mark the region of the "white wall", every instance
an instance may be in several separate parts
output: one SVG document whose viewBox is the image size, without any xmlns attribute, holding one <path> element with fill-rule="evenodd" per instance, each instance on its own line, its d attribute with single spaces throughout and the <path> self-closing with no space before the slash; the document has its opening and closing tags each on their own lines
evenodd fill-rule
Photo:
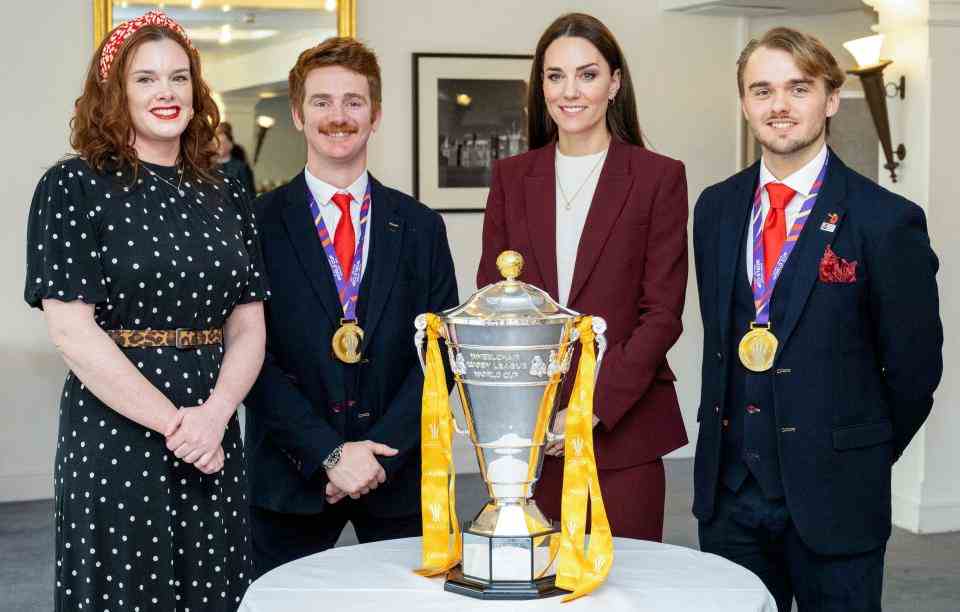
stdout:
<svg viewBox="0 0 960 612">
<path fill-rule="evenodd" d="M 0 38 L 0 82 L 5 83 L 0 125 L 5 144 L 0 150 L 0 167 L 6 169 L 0 187 L 0 286 L 4 295 L 0 303 L 0 317 L 2 321 L 0 387 L 4 400 L 0 430 L 0 501 L 46 497 L 52 495 L 52 468 L 57 426 L 58 397 L 66 370 L 47 337 L 40 311 L 28 309 L 23 299 L 26 221 L 33 190 L 44 171 L 68 151 L 68 124 L 74 99 L 79 95 L 92 48 L 92 15 L 90 2 L 60 2 L 55 12 L 45 3 L 16 2 L 3 5 L 7 24 L 43 24 L 43 29 L 28 34 L 25 26 Z"/>
<path fill-rule="evenodd" d="M 412 52 L 451 52 L 513 54 L 532 54 L 540 34 L 553 19 L 566 12 L 587 11 L 605 22 L 616 35 L 627 57 L 639 98 L 640 123 L 654 150 L 686 162 L 691 207 L 703 188 L 726 177 L 736 171 L 737 143 L 735 60 L 740 47 L 738 20 L 661 14 L 655 2 L 543 0 L 539 2 L 438 0 L 399 2 L 387 0 L 366 0 L 358 3 L 358 37 L 377 52 L 384 76 L 384 119 L 371 144 L 370 168 L 383 182 L 412 193 Z M 678 392 L 690 440 L 697 436 L 696 409 L 699 398 L 699 375 L 702 328 L 698 313 L 691 251 L 691 266 L 684 320 L 685 332 L 669 357 L 679 379 Z M 475 275 L 480 255 L 482 214 L 445 214 L 445 219 L 456 266 L 461 299 L 475 291 Z M 677 452 L 678 456 L 693 456 L 693 443 Z M 471 467 L 474 460 L 467 456 L 459 465 Z"/>
</svg>

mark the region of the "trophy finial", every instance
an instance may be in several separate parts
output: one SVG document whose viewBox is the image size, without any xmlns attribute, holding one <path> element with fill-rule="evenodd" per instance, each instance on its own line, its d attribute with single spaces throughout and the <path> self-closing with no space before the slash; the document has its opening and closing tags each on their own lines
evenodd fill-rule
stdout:
<svg viewBox="0 0 960 612">
<path fill-rule="evenodd" d="M 496 264 L 501 274 L 506 280 L 511 281 L 515 280 L 521 273 L 524 261 L 522 256 L 519 252 L 508 250 L 502 252 L 496 260 Z"/>
</svg>

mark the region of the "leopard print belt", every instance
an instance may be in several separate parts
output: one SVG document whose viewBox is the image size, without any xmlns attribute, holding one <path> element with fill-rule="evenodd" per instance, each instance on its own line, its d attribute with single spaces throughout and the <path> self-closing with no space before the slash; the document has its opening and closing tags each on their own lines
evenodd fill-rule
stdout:
<svg viewBox="0 0 960 612">
<path fill-rule="evenodd" d="M 179 349 L 191 349 L 207 345 L 215 345 L 222 344 L 223 338 L 223 333 L 221 328 L 202 330 L 180 329 L 173 330 L 108 330 L 107 333 L 121 348 L 175 347 Z"/>
</svg>

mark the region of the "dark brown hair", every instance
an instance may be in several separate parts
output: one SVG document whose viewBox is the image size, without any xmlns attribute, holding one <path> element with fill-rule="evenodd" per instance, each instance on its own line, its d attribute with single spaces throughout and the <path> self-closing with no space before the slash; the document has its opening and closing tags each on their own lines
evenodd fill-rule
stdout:
<svg viewBox="0 0 960 612">
<path fill-rule="evenodd" d="M 156 26 L 147 26 L 131 35 L 114 59 L 106 79 L 101 82 L 99 70 L 100 57 L 109 35 L 100 44 L 91 62 L 81 96 L 76 100 L 74 114 L 71 120 L 71 147 L 97 171 L 130 169 L 135 177 L 139 167 L 138 155 L 132 143 L 136 134 L 129 111 L 126 90 L 126 70 L 136 51 L 142 44 L 167 39 L 174 40 L 189 57 L 194 114 L 180 138 L 180 157 L 187 175 L 199 176 L 211 181 L 218 180 L 211 172 L 215 165 L 215 128 L 219 121 L 219 112 L 208 87 L 202 78 L 199 56 L 177 35 L 169 29 Z"/>
<path fill-rule="evenodd" d="M 803 73 L 813 78 L 823 78 L 826 82 L 828 94 L 840 88 L 846 79 L 844 72 L 839 66 L 834 56 L 818 38 L 787 27 L 777 27 L 768 31 L 759 39 L 752 39 L 742 51 L 737 61 L 737 79 L 739 95 L 743 98 L 745 91 L 743 76 L 746 65 L 756 49 L 761 47 L 783 51 L 789 54 Z"/>
<path fill-rule="evenodd" d="M 374 116 L 380 111 L 382 100 L 382 90 L 380 69 L 375 53 L 355 39 L 346 37 L 331 37 L 317 45 L 302 52 L 290 72 L 288 80 L 291 105 L 298 117 L 302 117 L 302 109 L 305 99 L 305 82 L 310 72 L 314 69 L 331 66 L 341 66 L 366 77 L 370 91 L 372 111 Z"/>
<path fill-rule="evenodd" d="M 579 37 L 587 40 L 594 45 L 608 63 L 611 74 L 620 69 L 620 87 L 613 101 L 609 104 L 606 114 L 606 126 L 615 139 L 642 147 L 643 141 L 637 115 L 635 95 L 629 70 L 623 53 L 613 35 L 603 23 L 592 16 L 580 13 L 571 13 L 559 17 L 545 30 L 538 42 L 531 72 L 527 104 L 527 131 L 529 147 L 533 149 L 547 145 L 557 137 L 557 126 L 549 114 L 543 92 L 544 54 L 551 43 L 561 37 Z"/>
</svg>

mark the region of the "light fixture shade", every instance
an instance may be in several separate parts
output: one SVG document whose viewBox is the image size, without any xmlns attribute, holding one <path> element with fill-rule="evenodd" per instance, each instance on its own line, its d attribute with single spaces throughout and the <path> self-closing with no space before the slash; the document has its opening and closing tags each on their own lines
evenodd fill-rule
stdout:
<svg viewBox="0 0 960 612">
<path fill-rule="evenodd" d="M 275 124 L 275 120 L 273 117 L 266 115 L 259 115 L 256 119 L 257 125 L 262 128 L 268 129 L 272 128 Z"/>
<path fill-rule="evenodd" d="M 883 42 L 884 36 L 880 34 L 856 39 L 845 42 L 843 45 L 855 58 L 860 68 L 876 65 L 880 62 L 880 52 Z"/>
</svg>

